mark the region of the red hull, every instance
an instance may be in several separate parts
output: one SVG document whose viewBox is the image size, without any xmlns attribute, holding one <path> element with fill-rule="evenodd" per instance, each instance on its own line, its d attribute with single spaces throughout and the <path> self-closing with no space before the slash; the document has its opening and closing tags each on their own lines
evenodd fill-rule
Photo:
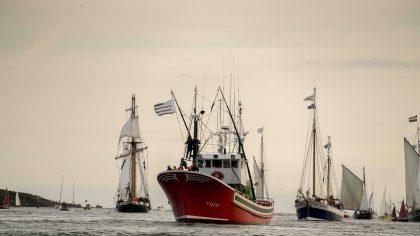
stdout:
<svg viewBox="0 0 420 236">
<path fill-rule="evenodd" d="M 266 206 L 260 205 L 248 199 L 237 191 L 223 182 L 209 175 L 201 173 L 189 171 L 166 171 L 158 174 L 157 178 L 168 199 L 175 217 L 177 221 L 193 223 L 195 222 L 208 223 L 247 224 L 265 224 L 270 222 L 273 216 L 274 206 Z"/>
</svg>

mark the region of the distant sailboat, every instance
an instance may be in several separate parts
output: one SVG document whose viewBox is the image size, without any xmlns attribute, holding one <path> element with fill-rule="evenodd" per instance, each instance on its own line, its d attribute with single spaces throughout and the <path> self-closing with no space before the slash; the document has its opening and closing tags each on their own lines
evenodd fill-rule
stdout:
<svg viewBox="0 0 420 236">
<path fill-rule="evenodd" d="M 381 205 L 379 211 L 378 219 L 383 219 L 388 220 L 390 219 L 389 210 L 388 203 L 386 201 L 386 187 L 385 185 L 384 191 L 382 196 Z"/>
<path fill-rule="evenodd" d="M 146 157 L 145 153 L 147 148 L 141 135 L 138 122 L 137 105 L 133 94 L 131 107 L 125 111 L 131 111 L 130 117 L 121 130 L 119 141 L 119 153 L 115 159 L 121 161 L 120 175 L 119 184 L 117 192 L 117 200 L 116 207 L 119 212 L 148 212 L 151 208 L 148 189 L 146 162 Z"/>
<path fill-rule="evenodd" d="M 339 199 L 334 197 L 333 192 L 331 187 L 332 179 L 331 171 L 332 167 L 331 158 L 331 140 L 323 147 L 327 148 L 327 159 L 324 158 L 321 142 L 318 121 L 316 102 L 316 90 L 314 87 L 314 93 L 303 101 L 310 101 L 314 102 L 307 108 L 312 110 L 312 131 L 308 142 L 302 174 L 300 184 L 295 202 L 295 206 L 298 219 L 317 219 L 333 221 L 342 221 L 344 217 L 343 207 Z M 312 169 L 312 189 L 310 186 L 309 179 L 310 169 Z M 322 191 L 326 188 L 326 194 Z M 327 173 L 324 173 L 325 169 Z"/>
<path fill-rule="evenodd" d="M 61 186 L 60 191 L 60 198 L 57 206 L 55 207 L 62 211 L 69 211 L 67 204 L 63 201 L 64 202 L 61 202 L 62 196 L 63 186 L 64 180 L 64 176 L 62 176 Z"/>
<path fill-rule="evenodd" d="M 346 167 L 342 164 L 342 172 L 341 195 L 341 200 L 345 209 L 353 210 L 355 211 L 353 217 L 355 219 L 372 219 L 373 212 L 368 203 L 366 190 L 365 179 L 365 170 L 363 167 L 363 181 L 358 177 Z"/>
<path fill-rule="evenodd" d="M 267 185 L 266 183 L 265 174 L 266 168 L 265 170 L 264 155 L 264 143 L 263 132 L 263 128 L 259 128 L 256 132 L 261 134 L 260 149 L 260 165 L 258 165 L 256 160 L 254 156 L 254 172 L 255 180 L 254 184 L 255 188 L 255 193 L 256 201 L 263 205 L 266 204 L 267 206 L 272 205 L 273 200 L 269 198 L 268 193 Z"/>
<path fill-rule="evenodd" d="M 5 189 L 3 199 L 0 205 L 0 209 L 9 209 L 10 205 L 10 201 L 8 189 L 6 187 L 6 191 Z"/>
<path fill-rule="evenodd" d="M 392 214 L 393 219 L 391 220 L 393 221 L 408 222 L 409 220 L 408 216 L 408 212 L 405 204 L 403 199 L 401 203 L 400 209 L 398 217 L 396 215 Z M 395 210 L 395 205 L 394 207 L 393 214 Z"/>
<path fill-rule="evenodd" d="M 15 207 L 21 207 L 22 206 L 20 201 L 19 194 L 20 193 L 16 192 L 15 201 Z"/>
</svg>

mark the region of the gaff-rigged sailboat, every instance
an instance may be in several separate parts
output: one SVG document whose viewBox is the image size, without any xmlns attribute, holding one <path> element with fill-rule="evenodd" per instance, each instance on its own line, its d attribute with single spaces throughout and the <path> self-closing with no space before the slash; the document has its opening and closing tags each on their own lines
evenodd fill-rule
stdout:
<svg viewBox="0 0 420 236">
<path fill-rule="evenodd" d="M 260 164 L 259 166 L 254 156 L 254 164 L 253 169 L 254 167 L 254 172 L 255 182 L 254 180 L 255 191 L 256 201 L 260 202 L 262 204 L 266 203 L 268 205 L 272 204 L 272 199 L 269 198 L 268 194 L 268 190 L 266 182 L 265 166 L 264 159 L 264 147 L 263 128 L 259 128 L 256 132 L 261 134 L 260 149 Z"/>
<path fill-rule="evenodd" d="M 406 196 L 406 205 L 409 210 L 408 216 L 408 220 L 414 222 L 420 222 L 420 157 L 418 151 L 420 151 L 420 129 L 417 125 L 417 132 L 416 136 L 417 140 L 417 152 L 415 149 L 416 145 L 411 145 L 405 137 L 404 140 L 405 164 L 405 174 Z M 417 121 L 417 116 L 409 118 L 410 123 L 411 122 Z"/>
<path fill-rule="evenodd" d="M 373 214 L 373 210 L 371 208 L 368 203 L 366 190 L 365 177 L 365 170 L 363 167 L 363 181 L 358 177 L 346 167 L 342 164 L 342 172 L 341 195 L 341 199 L 344 209 L 354 210 L 353 219 L 372 219 Z"/>
<path fill-rule="evenodd" d="M 387 203 L 386 195 L 387 191 L 385 185 L 384 191 L 382 196 L 381 205 L 379 209 L 378 217 L 377 217 L 378 219 L 391 220 L 392 211 L 392 207 L 393 208 L 391 203 L 391 199 L 389 197 L 389 201 Z"/>
<path fill-rule="evenodd" d="M 181 162 L 186 168 L 188 159 L 193 159 L 188 172 L 181 167 L 177 170 L 169 169 L 158 174 L 157 178 L 160 185 L 166 194 L 176 220 L 180 222 L 195 223 L 193 222 L 208 223 L 235 224 L 264 224 L 271 221 L 274 211 L 274 202 L 269 200 L 259 202 L 256 196 L 243 144 L 247 132 L 244 132 L 242 122 L 242 105 L 238 102 L 238 111 L 232 110 L 228 104 L 220 87 L 208 115 L 204 115 L 205 111 L 197 112 L 197 89 L 195 89 L 193 112 L 191 116 L 190 125 L 188 125 L 174 95 L 170 101 L 154 105 L 157 115 L 176 113 L 175 102 L 184 123 L 187 133 L 184 157 Z M 229 125 L 223 123 L 224 114 L 228 117 Z M 210 124 L 216 126 L 216 132 L 209 129 Z M 219 105 L 219 109 L 213 110 L 215 105 Z M 217 110 L 216 116 L 210 116 Z M 193 129 L 193 135 L 190 134 L 190 128 Z M 210 117 L 218 119 L 210 119 Z"/>
<path fill-rule="evenodd" d="M 305 154 L 304 164 L 296 200 L 295 201 L 295 206 L 298 219 L 312 219 L 336 221 L 342 221 L 344 217 L 343 207 L 339 199 L 334 197 L 331 185 L 332 179 L 331 170 L 332 172 L 331 153 L 331 140 L 323 147 L 327 148 L 327 160 L 324 156 L 320 136 L 317 113 L 316 100 L 316 90 L 314 87 L 314 93 L 310 96 L 304 99 L 304 101 L 312 101 L 313 103 L 308 107 L 312 112 L 312 131 L 307 144 L 307 150 Z M 310 186 L 310 169 L 312 169 L 312 189 Z M 326 193 L 323 192 L 325 188 Z M 324 173 L 325 169 L 327 173 Z"/>
<path fill-rule="evenodd" d="M 4 195 L 2 201 L 0 205 L 0 209 L 9 209 L 10 205 L 10 201 L 8 189 L 6 188 L 5 192 L 4 190 Z"/>
<path fill-rule="evenodd" d="M 119 212 L 148 212 L 151 208 L 148 189 L 147 174 L 146 165 L 147 167 L 147 148 L 140 132 L 138 121 L 137 107 L 134 94 L 133 94 L 131 107 L 125 111 L 131 112 L 128 120 L 123 127 L 120 134 L 118 149 L 118 154 L 115 159 L 120 163 L 119 167 L 120 171 L 119 183 L 117 191 L 117 198 L 116 207 Z"/>
</svg>

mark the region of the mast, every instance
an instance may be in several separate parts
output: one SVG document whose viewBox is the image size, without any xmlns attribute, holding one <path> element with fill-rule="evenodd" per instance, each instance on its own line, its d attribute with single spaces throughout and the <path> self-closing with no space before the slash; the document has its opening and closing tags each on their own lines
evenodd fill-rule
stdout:
<svg viewBox="0 0 420 236">
<path fill-rule="evenodd" d="M 63 186 L 63 182 L 64 176 L 62 176 L 61 186 L 60 195 L 59 203 L 61 203 L 62 194 Z"/>
<path fill-rule="evenodd" d="M 233 124 L 239 144 L 240 148 L 241 151 L 242 149 L 241 158 L 242 158 L 246 161 L 245 162 L 247 169 L 248 177 L 250 181 L 251 186 L 251 190 L 253 199 L 254 201 L 256 199 L 255 194 L 254 187 L 251 175 L 250 170 L 246 156 L 243 146 L 242 139 L 241 141 L 240 135 L 236 126 L 235 122 L 233 122 Z M 230 117 L 232 121 L 234 121 L 233 117 L 224 95 L 223 92 L 219 86 L 219 90 L 221 93 L 226 106 Z"/>
<path fill-rule="evenodd" d="M 130 177 L 131 175 L 130 188 L 130 200 L 136 199 L 135 198 L 136 192 L 136 145 L 135 138 L 133 137 L 131 137 L 131 151 L 132 149 L 131 156 L 131 165 L 130 172 L 131 170 Z M 135 110 L 136 107 L 135 102 L 135 95 L 132 95 L 132 99 L 131 114 L 130 119 L 134 119 L 136 117 Z"/>
<path fill-rule="evenodd" d="M 261 175 L 262 187 L 263 185 L 262 190 L 262 196 L 264 199 L 264 188 L 265 184 L 264 167 L 264 163 L 263 159 L 264 153 L 263 136 L 263 132 L 261 135 Z"/>
<path fill-rule="evenodd" d="M 313 116 L 313 196 L 317 195 L 316 194 L 315 184 L 316 178 L 315 180 L 316 171 L 316 167 L 315 163 L 316 159 L 316 88 L 314 88 L 314 103 L 313 103 L 315 106 Z"/>
<path fill-rule="evenodd" d="M 327 152 L 328 157 L 327 162 L 327 199 L 330 195 L 330 177 L 331 161 L 331 143 L 330 136 L 328 136 L 328 145 L 327 143 L 328 147 Z"/>
<path fill-rule="evenodd" d="M 75 203 L 74 200 L 74 183 L 73 186 L 73 197 L 72 201 L 73 199 L 72 203 L 74 204 Z"/>
<path fill-rule="evenodd" d="M 198 121 L 196 109 L 197 107 L 197 87 L 195 87 L 194 92 L 194 107 L 193 112 L 194 112 L 193 116 L 194 126 L 193 143 L 193 159 L 195 162 L 198 152 L 198 141 L 197 143 L 198 137 Z"/>
</svg>

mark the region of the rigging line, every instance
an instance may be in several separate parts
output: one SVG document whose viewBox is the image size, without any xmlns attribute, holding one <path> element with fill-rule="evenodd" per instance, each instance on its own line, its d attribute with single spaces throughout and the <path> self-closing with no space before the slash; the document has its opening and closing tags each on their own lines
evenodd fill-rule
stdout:
<svg viewBox="0 0 420 236">
<path fill-rule="evenodd" d="M 311 138 L 308 139 L 310 131 L 311 130 L 310 127 L 312 115 L 310 111 L 309 116 L 309 118 L 307 132 L 305 142 L 305 149 L 303 161 L 302 166 L 303 167 L 302 169 L 301 176 L 299 181 L 300 185 L 300 188 L 304 187 L 302 186 L 305 176 L 304 176 L 306 172 L 306 164 L 305 164 L 307 161 L 308 149 L 307 149 Z"/>
<path fill-rule="evenodd" d="M 180 123 L 179 116 L 178 118 L 178 114 L 179 113 L 175 112 L 178 124 L 180 130 L 181 140 L 182 144 L 184 141 L 184 137 L 183 132 L 181 127 L 182 125 Z M 185 156 L 185 153 L 184 154 Z"/>
</svg>

